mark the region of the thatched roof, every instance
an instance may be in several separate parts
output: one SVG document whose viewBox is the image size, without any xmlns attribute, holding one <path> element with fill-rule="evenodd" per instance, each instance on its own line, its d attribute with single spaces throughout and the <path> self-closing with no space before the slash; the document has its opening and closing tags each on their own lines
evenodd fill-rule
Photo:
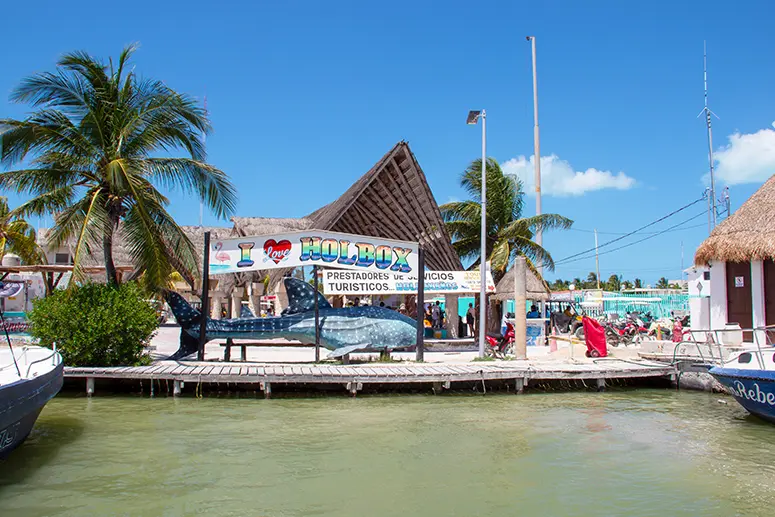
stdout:
<svg viewBox="0 0 775 517">
<path fill-rule="evenodd" d="M 769 179 L 736 211 L 713 230 L 710 235 L 696 250 L 694 262 L 698 265 L 705 265 L 714 260 L 729 262 L 746 262 L 754 260 L 775 260 L 775 175 Z"/>
<path fill-rule="evenodd" d="M 526 297 L 530 300 L 534 300 L 545 301 L 549 300 L 550 292 L 548 288 L 530 269 L 526 269 Z M 496 293 L 493 298 L 500 300 L 510 300 L 514 298 L 514 270 L 512 266 L 496 285 Z"/>
<path fill-rule="evenodd" d="M 125 267 L 132 266 L 132 260 L 126 245 L 120 231 L 114 235 L 113 244 L 113 254 L 114 264 L 118 267 Z M 104 268 L 105 264 L 102 245 L 90 246 L 89 252 L 82 259 L 81 266 L 88 267 Z M 44 248 L 48 248 L 48 241 L 52 230 L 47 228 L 41 228 L 36 235 L 36 239 L 39 245 Z M 71 257 L 74 256 L 75 247 L 77 240 L 74 235 L 61 247 L 70 253 Z"/>
<path fill-rule="evenodd" d="M 418 241 L 424 246 L 426 266 L 431 270 L 461 270 L 462 266 L 457 254 L 452 246 L 437 204 L 428 185 L 424 174 L 406 142 L 401 141 L 397 144 L 374 165 L 368 172 L 355 181 L 349 189 L 337 199 L 305 217 L 296 219 L 254 218 L 236 217 L 232 219 L 240 236 L 259 235 L 312 228 L 408 241 Z"/>
<path fill-rule="evenodd" d="M 200 268 L 203 261 L 204 243 L 204 235 L 208 230 L 211 234 L 211 242 L 221 239 L 226 239 L 235 236 L 234 228 L 230 227 L 193 226 L 181 226 L 181 228 L 192 243 L 199 259 L 198 261 Z"/>
<path fill-rule="evenodd" d="M 256 236 L 271 234 L 275 233 L 290 232 L 309 229 L 314 227 L 313 221 L 308 218 L 275 218 L 253 217 L 232 217 L 231 219 L 234 224 L 234 229 L 237 235 L 242 236 Z"/>
</svg>

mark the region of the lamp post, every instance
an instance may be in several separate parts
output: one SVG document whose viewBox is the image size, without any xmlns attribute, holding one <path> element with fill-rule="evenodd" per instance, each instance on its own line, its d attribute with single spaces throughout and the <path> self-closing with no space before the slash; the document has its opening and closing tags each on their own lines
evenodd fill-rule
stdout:
<svg viewBox="0 0 775 517">
<path fill-rule="evenodd" d="M 485 343 L 486 301 L 486 167 L 487 163 L 486 150 L 486 110 L 473 110 L 468 112 L 467 124 L 474 125 L 481 119 L 482 125 L 482 151 L 481 174 L 481 220 L 480 273 L 479 332 L 479 357 L 484 357 Z"/>
</svg>

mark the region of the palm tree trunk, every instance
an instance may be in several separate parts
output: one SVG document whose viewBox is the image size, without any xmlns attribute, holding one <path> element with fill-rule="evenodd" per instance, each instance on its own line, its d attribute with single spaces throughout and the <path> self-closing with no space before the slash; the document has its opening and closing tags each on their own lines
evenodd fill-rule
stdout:
<svg viewBox="0 0 775 517">
<path fill-rule="evenodd" d="M 107 285 L 118 285 L 118 278 L 116 268 L 113 259 L 113 234 L 115 226 L 113 224 L 109 224 L 108 229 L 107 227 L 103 239 L 103 248 L 106 276 Z"/>
</svg>

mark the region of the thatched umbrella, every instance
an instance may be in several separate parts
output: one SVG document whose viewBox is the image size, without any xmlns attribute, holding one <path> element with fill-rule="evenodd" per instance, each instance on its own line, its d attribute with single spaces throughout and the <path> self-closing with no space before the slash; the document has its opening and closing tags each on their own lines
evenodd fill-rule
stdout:
<svg viewBox="0 0 775 517">
<path fill-rule="evenodd" d="M 534 273 L 526 268 L 526 296 L 528 300 L 548 301 L 550 297 L 550 292 L 547 285 L 536 277 Z M 492 298 L 501 301 L 514 299 L 514 269 L 512 266 L 496 285 L 496 293 Z"/>
<path fill-rule="evenodd" d="M 747 262 L 755 260 L 775 260 L 775 174 L 733 214 L 717 226 L 710 235 L 696 250 L 694 262 L 698 265 L 707 265 L 713 260 L 728 262 Z"/>
</svg>

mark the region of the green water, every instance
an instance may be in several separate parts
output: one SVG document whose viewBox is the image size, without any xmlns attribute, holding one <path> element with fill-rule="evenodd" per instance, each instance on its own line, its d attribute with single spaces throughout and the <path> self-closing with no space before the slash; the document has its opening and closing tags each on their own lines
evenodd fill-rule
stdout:
<svg viewBox="0 0 775 517">
<path fill-rule="evenodd" d="M 468 396 L 464 395 L 296 399 L 220 398 L 193 399 L 121 397 L 58 397 L 45 408 L 29 441 L 0 466 L 0 516 L 131 516 L 335 516 L 339 517 L 440 516 L 771 516 L 775 511 L 775 427 L 749 417 L 728 398 L 703 393 L 641 390 L 586 393 Z"/>
</svg>

